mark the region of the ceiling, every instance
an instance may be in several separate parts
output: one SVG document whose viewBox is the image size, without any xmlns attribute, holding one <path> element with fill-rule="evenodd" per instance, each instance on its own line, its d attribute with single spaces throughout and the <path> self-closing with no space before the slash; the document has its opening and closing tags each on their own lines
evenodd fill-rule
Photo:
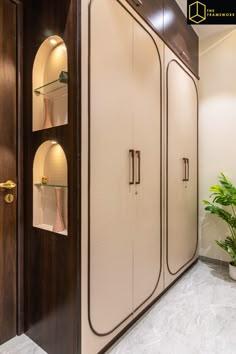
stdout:
<svg viewBox="0 0 236 354">
<path fill-rule="evenodd" d="M 199 38 L 202 39 L 215 34 L 217 33 L 236 28 L 236 25 L 196 25 L 192 26 L 197 34 L 198 34 Z M 177 2 L 184 13 L 186 16 L 187 10 L 187 0 L 176 0 L 176 2 Z"/>
</svg>

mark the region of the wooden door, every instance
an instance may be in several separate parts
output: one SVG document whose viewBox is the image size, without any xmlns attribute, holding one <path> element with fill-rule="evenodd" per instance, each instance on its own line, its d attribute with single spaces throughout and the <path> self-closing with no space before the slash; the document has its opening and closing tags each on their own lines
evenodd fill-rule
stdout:
<svg viewBox="0 0 236 354">
<path fill-rule="evenodd" d="M 134 21 L 133 66 L 134 79 L 133 84 L 134 139 L 135 155 L 136 160 L 135 199 L 135 208 L 136 212 L 135 223 L 135 228 L 133 237 L 134 253 L 134 309 L 136 309 L 152 295 L 157 287 L 160 278 L 162 262 L 161 237 L 161 135 L 162 97 L 161 92 L 162 80 L 160 51 L 164 48 L 158 48 L 152 36 L 138 23 Z"/>
<path fill-rule="evenodd" d="M 128 151 L 133 149 L 132 82 L 132 50 L 133 20 L 129 13 L 115 0 L 94 0 L 91 4 L 90 33 L 90 124 L 89 131 L 90 146 L 89 171 L 90 175 L 89 198 L 89 306 L 90 325 L 93 331 L 101 335 L 111 332 L 132 314 L 133 291 L 132 244 L 134 209 L 134 192 L 132 183 L 132 154 Z"/>
<path fill-rule="evenodd" d="M 16 181 L 16 88 L 17 84 L 16 79 L 16 5 L 7 0 L 1 0 L 0 5 L 0 128 L 0 184 L 9 180 Z M 4 188 L 0 188 L 0 290 L 0 344 L 6 341 L 16 335 L 16 194 L 15 190 L 8 190 Z M 7 203 L 4 198 L 10 201 L 11 197 L 7 197 L 7 194 L 12 194 L 15 200 L 11 203 Z"/>
<path fill-rule="evenodd" d="M 166 47 L 166 80 L 167 94 L 166 98 L 167 116 L 167 243 L 166 247 L 167 257 L 167 264 L 168 270 L 171 275 L 175 275 L 179 272 L 193 260 L 197 250 L 198 234 L 198 196 L 197 198 L 198 189 L 198 99 L 196 83 L 190 73 L 183 67 L 172 53 Z"/>
</svg>

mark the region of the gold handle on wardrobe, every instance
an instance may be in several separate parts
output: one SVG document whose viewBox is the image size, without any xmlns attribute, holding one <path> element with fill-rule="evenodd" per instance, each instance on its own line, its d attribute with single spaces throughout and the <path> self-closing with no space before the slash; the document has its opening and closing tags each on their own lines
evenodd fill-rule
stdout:
<svg viewBox="0 0 236 354">
<path fill-rule="evenodd" d="M 136 152 L 137 162 L 137 169 L 136 174 L 137 172 L 137 178 L 135 184 L 137 185 L 141 184 L 141 151 L 137 150 Z"/>
<path fill-rule="evenodd" d="M 188 182 L 189 180 L 189 158 L 184 158 L 182 159 L 184 163 L 184 176 L 183 180 L 184 182 Z"/>
<path fill-rule="evenodd" d="M 129 182 L 130 185 L 134 185 L 135 181 L 134 182 L 135 176 L 134 177 L 135 173 L 135 165 L 134 161 L 135 157 L 135 152 L 132 148 L 132 150 L 129 150 L 130 167 L 131 180 Z"/>
<path fill-rule="evenodd" d="M 15 188 L 16 186 L 16 185 L 13 181 L 9 180 L 3 183 L 0 183 L 0 188 L 10 190 Z"/>
</svg>

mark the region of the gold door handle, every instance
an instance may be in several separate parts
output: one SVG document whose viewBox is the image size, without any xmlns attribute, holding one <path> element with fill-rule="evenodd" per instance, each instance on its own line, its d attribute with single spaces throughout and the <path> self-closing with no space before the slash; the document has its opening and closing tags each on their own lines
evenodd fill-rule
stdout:
<svg viewBox="0 0 236 354">
<path fill-rule="evenodd" d="M 16 186 L 16 185 L 13 181 L 9 180 L 4 183 L 0 183 L 0 188 L 10 190 L 15 188 Z"/>
</svg>

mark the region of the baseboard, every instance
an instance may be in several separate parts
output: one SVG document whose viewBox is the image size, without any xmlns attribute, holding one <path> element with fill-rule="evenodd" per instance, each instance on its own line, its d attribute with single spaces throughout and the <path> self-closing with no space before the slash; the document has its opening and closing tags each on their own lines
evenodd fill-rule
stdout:
<svg viewBox="0 0 236 354">
<path fill-rule="evenodd" d="M 207 263 L 211 263 L 215 264 L 220 265 L 228 266 L 229 262 L 221 260 L 208 257 L 203 256 L 199 256 L 199 259 L 204 262 Z"/>
</svg>

